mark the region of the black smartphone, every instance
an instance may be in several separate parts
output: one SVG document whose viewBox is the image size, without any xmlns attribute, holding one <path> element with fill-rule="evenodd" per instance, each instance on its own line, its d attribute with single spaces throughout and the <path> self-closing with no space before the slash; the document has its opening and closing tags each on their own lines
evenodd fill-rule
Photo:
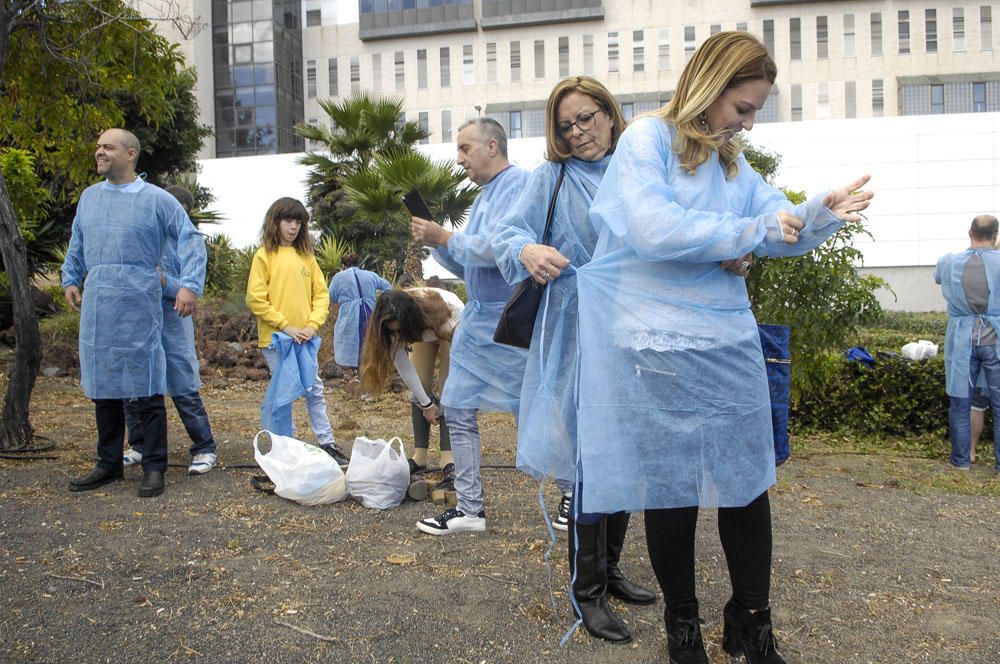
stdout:
<svg viewBox="0 0 1000 664">
<path fill-rule="evenodd" d="M 434 218 L 424 200 L 418 191 L 415 187 L 405 194 L 403 198 L 403 203 L 410 213 L 413 216 L 432 221 Z"/>
</svg>

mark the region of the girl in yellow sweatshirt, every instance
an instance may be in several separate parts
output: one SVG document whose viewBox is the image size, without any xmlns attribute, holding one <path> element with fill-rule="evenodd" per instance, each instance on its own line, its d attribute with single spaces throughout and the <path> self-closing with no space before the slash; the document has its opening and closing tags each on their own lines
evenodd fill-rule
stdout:
<svg viewBox="0 0 1000 664">
<path fill-rule="evenodd" d="M 314 256 L 312 239 L 308 231 L 309 214 L 303 204 L 296 199 L 285 197 L 274 202 L 267 211 L 261 233 L 262 245 L 254 255 L 247 287 L 246 304 L 258 321 L 258 344 L 273 376 L 280 361 L 279 353 L 272 345 L 272 334 L 281 331 L 297 343 L 304 343 L 313 338 L 329 314 L 329 300 L 324 277 Z M 327 413 L 323 382 L 317 373 L 314 383 L 305 394 L 311 425 L 319 444 L 343 463 L 347 460 L 336 443 Z"/>
</svg>

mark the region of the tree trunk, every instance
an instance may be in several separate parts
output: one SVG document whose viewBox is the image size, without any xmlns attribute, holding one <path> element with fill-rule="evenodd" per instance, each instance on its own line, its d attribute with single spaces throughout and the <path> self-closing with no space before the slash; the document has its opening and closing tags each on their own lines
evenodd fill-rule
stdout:
<svg viewBox="0 0 1000 664">
<path fill-rule="evenodd" d="M 29 447 L 33 440 L 33 431 L 29 419 L 29 403 L 41 358 L 41 343 L 38 326 L 38 321 L 34 308 L 27 265 L 25 243 L 21 236 L 4 178 L 0 172 L 0 251 L 8 279 L 13 307 L 16 350 L 14 364 L 9 376 L 0 426 L 0 450 L 21 449 Z"/>
<path fill-rule="evenodd" d="M 423 246 L 418 244 L 411 239 L 407 244 L 403 268 L 404 277 L 409 279 L 403 283 L 414 283 L 423 280 Z"/>
</svg>

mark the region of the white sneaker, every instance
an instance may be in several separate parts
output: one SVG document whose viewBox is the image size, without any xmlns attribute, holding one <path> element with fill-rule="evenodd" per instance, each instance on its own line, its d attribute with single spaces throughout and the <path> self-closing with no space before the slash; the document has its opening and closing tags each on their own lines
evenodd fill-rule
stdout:
<svg viewBox="0 0 1000 664">
<path fill-rule="evenodd" d="M 142 460 L 142 453 L 130 447 L 128 450 L 124 452 L 123 459 L 123 465 L 127 467 L 140 464 Z"/>
<path fill-rule="evenodd" d="M 203 474 L 209 472 L 216 464 L 218 456 L 214 453 L 202 453 L 194 456 L 189 467 L 188 474 L 193 475 Z"/>
<path fill-rule="evenodd" d="M 425 533 L 433 535 L 444 535 L 462 532 L 484 532 L 486 528 L 485 511 L 481 511 L 474 517 L 467 516 L 461 511 L 455 508 L 449 508 L 436 517 L 425 518 L 417 522 L 418 529 Z"/>
</svg>

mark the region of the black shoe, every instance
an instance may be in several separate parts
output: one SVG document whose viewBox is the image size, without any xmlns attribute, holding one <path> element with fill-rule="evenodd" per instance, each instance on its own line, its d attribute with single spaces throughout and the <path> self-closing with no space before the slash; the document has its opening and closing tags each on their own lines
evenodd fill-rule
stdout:
<svg viewBox="0 0 1000 664">
<path fill-rule="evenodd" d="M 69 483 L 69 490 L 73 492 L 78 492 L 94 490 L 111 482 L 123 479 L 123 469 L 121 466 L 111 469 L 105 468 L 98 466 L 87 475 L 79 478 L 71 479 Z"/>
<path fill-rule="evenodd" d="M 138 490 L 138 497 L 152 497 L 160 495 L 164 492 L 165 484 L 164 472 L 160 471 L 150 470 L 148 471 L 144 470 L 143 477 Z"/>
<path fill-rule="evenodd" d="M 343 453 L 342 449 L 335 443 L 327 443 L 319 446 L 322 449 L 335 459 L 339 465 L 349 465 L 349 457 Z"/>
<path fill-rule="evenodd" d="M 774 636 L 769 609 L 752 611 L 744 607 L 732 597 L 724 609 L 723 650 L 733 657 L 743 656 L 748 664 L 786 664 L 784 659 L 777 653 L 777 643 Z"/>
<path fill-rule="evenodd" d="M 407 460 L 409 467 L 409 471 L 411 475 L 417 474 L 426 471 L 427 467 L 426 465 L 418 465 L 412 458 L 408 458 Z"/>
<path fill-rule="evenodd" d="M 620 569 L 618 564 L 623 547 L 630 517 L 628 512 L 607 515 L 607 593 L 623 602 L 640 605 L 647 605 L 655 603 L 657 599 L 657 594 L 626 579 Z"/>
<path fill-rule="evenodd" d="M 455 467 L 454 463 L 447 463 L 442 470 L 443 474 L 442 481 L 438 483 L 435 488 L 441 490 L 454 490 L 455 472 Z"/>
<path fill-rule="evenodd" d="M 571 575 L 574 579 L 572 590 L 584 627 L 592 636 L 615 643 L 629 643 L 632 637 L 624 623 L 612 611 L 607 599 L 607 519 L 603 518 L 595 524 L 584 524 L 571 520 L 568 535 L 568 549 Z"/>
<path fill-rule="evenodd" d="M 665 618 L 668 640 L 668 652 L 670 664 L 709 664 L 699 626 L 703 623 L 698 614 L 698 603 L 693 604 L 680 606 L 674 612 L 668 607 L 665 611 Z"/>
</svg>

